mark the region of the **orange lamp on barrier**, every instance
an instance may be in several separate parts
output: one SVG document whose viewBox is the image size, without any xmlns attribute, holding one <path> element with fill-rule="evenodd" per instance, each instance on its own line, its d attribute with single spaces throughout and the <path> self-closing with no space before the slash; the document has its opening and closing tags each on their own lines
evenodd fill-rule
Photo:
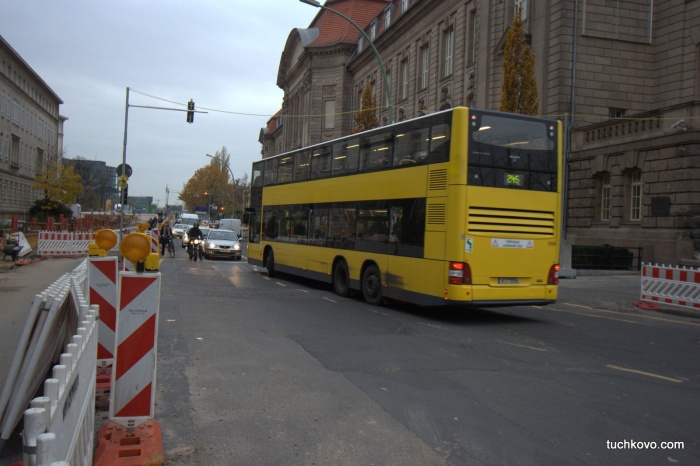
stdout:
<svg viewBox="0 0 700 466">
<path fill-rule="evenodd" d="M 101 229 L 96 232 L 95 238 L 95 242 L 99 248 L 106 250 L 111 250 L 117 243 L 118 239 L 117 235 L 113 230 L 109 229 Z"/>
<path fill-rule="evenodd" d="M 107 251 L 112 249 L 117 244 L 117 235 L 113 230 L 105 229 L 96 231 L 95 240 L 88 245 L 88 255 L 92 257 L 96 256 L 103 257 L 107 256 Z"/>
<path fill-rule="evenodd" d="M 137 232 L 126 235 L 122 240 L 120 244 L 120 251 L 124 258 L 128 260 L 133 264 L 136 271 L 144 271 L 144 262 L 151 252 L 151 239 L 149 235 Z"/>
<path fill-rule="evenodd" d="M 150 224 L 147 222 L 142 222 L 137 225 L 137 231 L 140 232 L 146 231 L 150 229 Z"/>
</svg>

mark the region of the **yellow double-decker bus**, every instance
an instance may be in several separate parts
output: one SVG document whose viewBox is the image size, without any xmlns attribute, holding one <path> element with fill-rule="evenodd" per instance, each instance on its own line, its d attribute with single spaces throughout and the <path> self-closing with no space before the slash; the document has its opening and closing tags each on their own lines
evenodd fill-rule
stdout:
<svg viewBox="0 0 700 466">
<path fill-rule="evenodd" d="M 311 278 L 331 284 L 336 294 L 346 297 L 352 290 L 360 292 L 369 304 L 380 304 L 384 297 L 423 305 L 468 304 L 480 306 L 497 306 L 553 303 L 557 297 L 560 238 L 562 175 L 562 129 L 559 121 L 528 116 L 459 107 L 263 159 L 252 165 L 248 263 L 266 267 L 271 278 L 279 272 Z"/>
</svg>

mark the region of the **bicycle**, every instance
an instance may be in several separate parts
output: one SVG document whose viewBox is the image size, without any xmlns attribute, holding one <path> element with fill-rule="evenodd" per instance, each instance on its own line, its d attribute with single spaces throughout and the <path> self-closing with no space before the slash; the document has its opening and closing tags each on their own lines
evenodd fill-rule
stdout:
<svg viewBox="0 0 700 466">
<path fill-rule="evenodd" d="M 170 258 L 174 258 L 175 256 L 175 248 L 174 241 L 172 236 L 170 236 L 168 240 L 168 244 L 167 246 L 170 257 Z"/>
</svg>

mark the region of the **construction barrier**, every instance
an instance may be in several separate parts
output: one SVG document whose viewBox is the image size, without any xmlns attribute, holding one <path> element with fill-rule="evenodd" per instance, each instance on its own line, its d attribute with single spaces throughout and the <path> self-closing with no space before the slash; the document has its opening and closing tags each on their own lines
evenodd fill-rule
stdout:
<svg viewBox="0 0 700 466">
<path fill-rule="evenodd" d="M 117 285 L 118 263 L 117 257 L 89 257 L 88 264 L 89 302 L 94 305 L 99 305 L 100 311 L 97 357 L 97 362 L 100 367 L 106 367 L 113 363 L 115 348 L 116 313 L 117 303 Z"/>
<path fill-rule="evenodd" d="M 112 372 L 111 392 L 109 419 L 128 428 L 133 428 L 142 423 L 153 419 L 155 404 L 156 351 L 161 276 L 159 272 L 151 273 L 119 272 L 119 295 L 116 331 L 116 341 L 115 362 Z"/>
<path fill-rule="evenodd" d="M 37 255 L 42 257 L 51 256 L 75 256 L 86 255 L 88 252 L 88 247 L 89 243 L 94 241 L 95 237 L 95 232 L 80 232 L 82 233 L 39 231 L 38 234 Z M 119 248 L 118 244 L 110 250 L 118 252 Z M 128 234 L 133 228 L 125 229 L 124 234 Z"/>
<path fill-rule="evenodd" d="M 94 433 L 94 412 L 97 341 L 97 306 L 90 307 L 85 299 L 87 279 L 87 262 L 83 261 L 74 271 L 61 277 L 42 293 L 36 296 L 31 306 L 0 400 L 2 442 L 8 439 L 24 413 L 24 428 L 23 432 L 24 464 L 50 464 L 55 461 L 71 464 L 90 464 L 92 460 Z M 52 379 L 42 380 L 57 355 L 61 356 L 58 364 L 52 370 Z M 44 396 L 30 400 L 43 383 Z"/>
<path fill-rule="evenodd" d="M 700 269 L 653 264 L 642 264 L 641 291 L 641 300 L 654 303 L 662 303 L 700 311 Z"/>
</svg>

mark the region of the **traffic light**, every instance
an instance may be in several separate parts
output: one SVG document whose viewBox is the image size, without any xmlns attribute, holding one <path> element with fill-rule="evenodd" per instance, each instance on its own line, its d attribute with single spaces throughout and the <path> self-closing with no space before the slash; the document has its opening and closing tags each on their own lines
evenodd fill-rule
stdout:
<svg viewBox="0 0 700 466">
<path fill-rule="evenodd" d="M 189 124 L 193 123 L 194 116 L 195 104 L 192 99 L 188 102 L 187 121 Z"/>
<path fill-rule="evenodd" d="M 124 188 L 123 189 L 123 204 L 127 205 L 128 203 L 128 186 Z"/>
</svg>

